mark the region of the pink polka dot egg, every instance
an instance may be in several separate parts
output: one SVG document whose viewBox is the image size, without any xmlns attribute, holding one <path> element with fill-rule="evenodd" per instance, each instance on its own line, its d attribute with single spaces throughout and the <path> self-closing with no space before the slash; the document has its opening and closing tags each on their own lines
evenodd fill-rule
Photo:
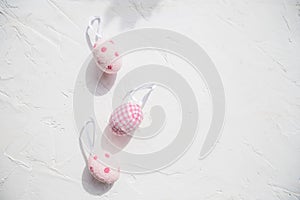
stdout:
<svg viewBox="0 0 300 200">
<path fill-rule="evenodd" d="M 138 128 L 141 123 L 143 119 L 143 115 L 141 106 L 137 104 L 130 102 L 121 105 L 114 110 L 110 117 L 109 124 L 113 133 L 117 135 L 125 135 L 131 133 L 132 133 Z"/>
<path fill-rule="evenodd" d="M 120 168 L 115 166 L 113 168 L 105 165 L 99 160 L 104 158 L 99 158 L 97 155 L 93 154 L 89 156 L 88 163 L 88 167 L 91 174 L 95 179 L 103 183 L 110 184 L 114 183 L 119 178 L 120 174 Z M 105 159 L 109 161 L 111 158 L 110 154 L 106 153 L 105 154 Z M 111 162 L 106 162 L 109 163 Z"/>
<path fill-rule="evenodd" d="M 105 41 L 101 39 L 99 39 L 95 44 L 92 50 L 93 55 L 97 66 L 104 72 L 109 74 L 113 74 L 118 72 L 121 68 L 122 64 L 121 58 L 117 58 L 119 57 L 119 53 L 116 46 L 115 42 L 111 40 Z"/>
</svg>

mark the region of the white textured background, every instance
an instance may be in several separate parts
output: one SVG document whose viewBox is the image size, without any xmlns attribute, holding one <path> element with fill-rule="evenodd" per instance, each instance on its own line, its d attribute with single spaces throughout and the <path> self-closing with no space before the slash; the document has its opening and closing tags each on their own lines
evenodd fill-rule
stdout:
<svg viewBox="0 0 300 200">
<path fill-rule="evenodd" d="M 206 0 L 144 0 L 105 0 L 101 1 L 89 0 L 28 0 L 8 1 L 0 0 L 0 179 L 0 200 L 51 199 L 164 199 L 259 199 L 263 200 L 284 199 L 300 200 L 300 20 L 300 1 L 292 0 Z M 73 118 L 73 89 L 78 71 L 89 54 L 89 50 L 84 37 L 84 32 L 89 16 L 101 14 L 105 20 L 103 34 L 108 37 L 133 28 L 148 27 L 162 27 L 182 33 L 193 39 L 203 47 L 216 65 L 224 84 L 226 96 L 226 120 L 222 137 L 212 154 L 204 160 L 198 160 L 201 140 L 195 142 L 186 155 L 171 167 L 150 174 L 142 175 L 122 174 L 120 180 L 110 188 L 104 187 L 94 182 L 84 169 L 85 165 L 78 143 L 77 133 Z"/>
</svg>

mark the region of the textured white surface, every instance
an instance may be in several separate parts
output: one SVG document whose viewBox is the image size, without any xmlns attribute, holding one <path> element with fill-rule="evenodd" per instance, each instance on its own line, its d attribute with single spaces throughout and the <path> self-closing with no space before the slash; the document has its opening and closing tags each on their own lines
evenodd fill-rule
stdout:
<svg viewBox="0 0 300 200">
<path fill-rule="evenodd" d="M 103 1 L 65 0 L 60 1 L 48 0 L 8 1 L 0 0 L 0 152 L 0 200 L 17 199 L 202 199 L 300 199 L 300 70 L 300 2 L 295 0 L 255 0 L 251 1 L 231 0 L 210 1 L 194 0 L 181 1 L 171 0 L 152 1 L 124 0 Z M 199 160 L 201 136 L 193 145 L 183 158 L 170 167 L 154 173 L 143 175 L 122 174 L 119 181 L 110 188 L 95 183 L 87 173 L 82 155 L 79 148 L 77 131 L 74 124 L 72 107 L 73 89 L 77 74 L 82 64 L 90 53 L 84 37 L 88 16 L 102 14 L 105 20 L 103 35 L 108 37 L 132 28 L 149 27 L 163 27 L 185 34 L 200 44 L 207 52 L 215 64 L 223 80 L 226 96 L 226 120 L 222 137 L 212 154 L 204 160 Z M 208 112 L 204 105 L 209 105 L 209 101 L 202 101 L 203 112 Z M 162 137 L 161 143 L 168 142 L 168 137 Z M 208 93 L 203 89 L 202 96 Z"/>
</svg>

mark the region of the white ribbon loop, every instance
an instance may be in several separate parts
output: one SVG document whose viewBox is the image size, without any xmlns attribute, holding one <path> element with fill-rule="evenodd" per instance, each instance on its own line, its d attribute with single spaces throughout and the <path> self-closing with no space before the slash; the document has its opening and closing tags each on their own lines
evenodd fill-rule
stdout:
<svg viewBox="0 0 300 200">
<path fill-rule="evenodd" d="M 92 51 L 93 48 L 93 46 L 97 41 L 97 40 L 102 38 L 102 36 L 100 32 L 101 32 L 101 17 L 99 16 L 94 16 L 90 18 L 88 25 L 86 29 L 86 36 L 87 42 L 89 46 L 89 47 Z M 95 40 L 93 41 L 91 41 L 88 31 L 91 30 L 95 36 Z M 96 30 L 94 27 L 94 23 L 97 22 L 96 26 Z"/>
<path fill-rule="evenodd" d="M 149 97 L 151 93 L 157 85 L 153 83 L 146 83 L 144 84 L 143 84 L 139 86 L 128 92 L 124 98 L 124 99 L 128 97 L 128 96 L 133 100 L 137 102 L 138 102 L 139 105 L 143 108 Z M 142 99 L 143 100 L 138 101 L 133 95 L 138 91 L 143 90 L 145 89 L 149 89 L 149 90 L 144 96 Z"/>
<path fill-rule="evenodd" d="M 86 122 L 81 130 L 79 138 L 81 145 L 83 148 L 85 152 L 86 156 L 87 156 L 93 153 L 94 149 L 96 136 L 95 131 L 95 123 L 93 119 L 91 118 L 87 121 Z M 92 126 L 92 139 L 88 129 L 88 125 L 91 124 Z M 84 134 L 86 139 L 87 137 L 87 143 L 88 143 L 87 145 L 84 139 L 83 140 L 83 136 Z"/>
</svg>

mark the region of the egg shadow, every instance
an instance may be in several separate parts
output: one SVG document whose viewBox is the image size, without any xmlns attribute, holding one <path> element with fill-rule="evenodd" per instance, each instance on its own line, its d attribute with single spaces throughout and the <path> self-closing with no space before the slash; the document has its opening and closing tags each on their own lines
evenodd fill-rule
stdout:
<svg viewBox="0 0 300 200">
<path fill-rule="evenodd" d="M 98 96 L 102 96 L 106 94 L 110 91 L 114 84 L 117 76 L 117 74 L 111 74 L 105 73 L 98 68 L 94 60 L 95 59 L 91 59 L 87 67 L 85 77 L 86 81 L 86 85 L 90 93 L 91 92 L 93 95 Z"/>
<path fill-rule="evenodd" d="M 118 153 L 120 151 L 124 148 L 126 147 L 126 146 L 130 141 L 132 137 L 133 136 L 127 135 L 127 134 L 123 136 L 119 136 L 113 133 L 109 125 L 104 129 L 104 131 L 101 137 L 101 145 L 102 149 L 108 152 L 113 155 L 114 154 Z"/>
</svg>

